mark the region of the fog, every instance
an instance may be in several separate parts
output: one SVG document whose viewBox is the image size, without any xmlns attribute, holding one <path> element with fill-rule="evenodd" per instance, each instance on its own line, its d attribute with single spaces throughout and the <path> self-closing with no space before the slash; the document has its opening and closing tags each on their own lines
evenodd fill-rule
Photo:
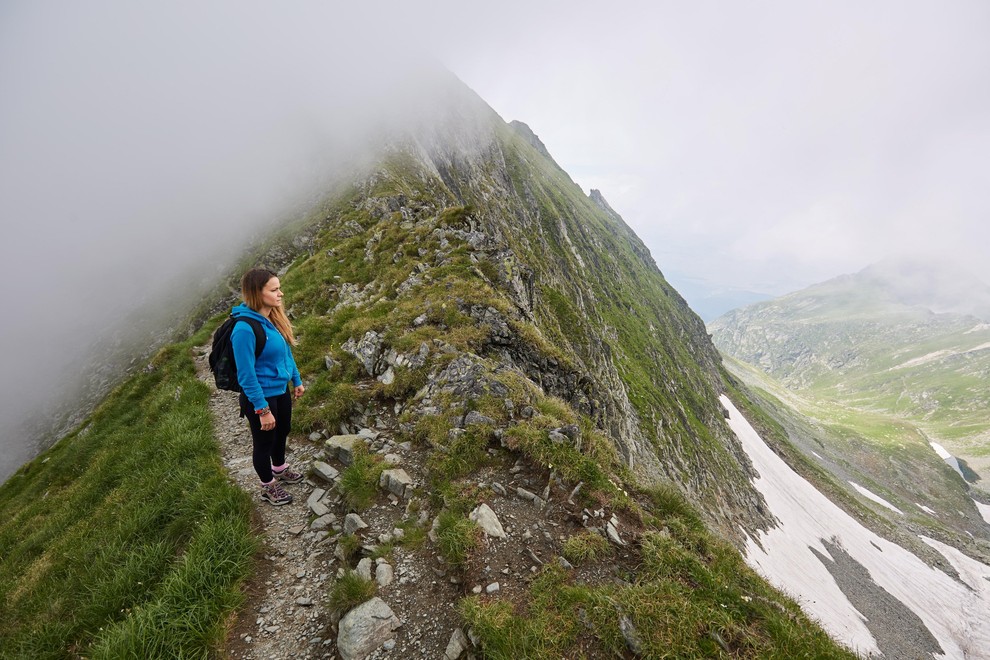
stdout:
<svg viewBox="0 0 990 660">
<path fill-rule="evenodd" d="M 294 217 L 324 195 L 333 181 L 351 176 L 372 139 L 428 115 L 438 64 L 426 49 L 415 47 L 397 25 L 382 25 L 373 19 L 374 8 L 341 12 L 327 4 L 181 3 L 158 7 L 126 2 L 50 3 L 7 3 L 0 10 L 0 193 L 5 294 L 11 310 L 0 331 L 3 377 L 0 383 L 0 480 L 30 456 L 30 421 L 48 416 L 53 402 L 92 370 L 95 352 L 145 334 L 140 321 L 175 322 L 202 298 L 204 286 L 240 255 L 244 245 L 266 227 Z"/>
</svg>

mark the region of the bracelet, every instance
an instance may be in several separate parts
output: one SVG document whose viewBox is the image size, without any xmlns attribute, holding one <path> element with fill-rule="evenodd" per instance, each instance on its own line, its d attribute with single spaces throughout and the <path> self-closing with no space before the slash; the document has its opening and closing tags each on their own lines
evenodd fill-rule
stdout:
<svg viewBox="0 0 990 660">
<path fill-rule="evenodd" d="M 270 407 L 266 407 L 264 408 L 255 410 L 255 413 L 260 417 L 271 413 L 271 411 Z"/>
</svg>

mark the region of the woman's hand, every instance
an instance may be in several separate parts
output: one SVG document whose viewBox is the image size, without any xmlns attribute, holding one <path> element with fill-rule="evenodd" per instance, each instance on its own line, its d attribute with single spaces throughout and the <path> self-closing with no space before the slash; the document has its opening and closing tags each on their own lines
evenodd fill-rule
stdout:
<svg viewBox="0 0 990 660">
<path fill-rule="evenodd" d="M 300 384 L 300 385 L 295 387 L 294 390 L 294 397 L 297 399 L 301 397 L 305 391 L 305 387 L 304 386 Z"/>
<path fill-rule="evenodd" d="M 276 425 L 276 421 L 274 416 L 270 411 L 260 417 L 261 427 L 262 430 L 267 431 L 274 429 Z"/>
</svg>

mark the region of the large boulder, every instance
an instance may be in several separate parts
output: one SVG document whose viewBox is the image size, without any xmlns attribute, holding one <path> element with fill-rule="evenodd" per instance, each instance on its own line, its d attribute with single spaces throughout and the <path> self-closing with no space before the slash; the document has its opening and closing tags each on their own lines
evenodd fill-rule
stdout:
<svg viewBox="0 0 990 660">
<path fill-rule="evenodd" d="M 410 494 L 413 481 L 403 468 L 391 468 L 383 471 L 380 476 L 379 486 L 401 498 L 407 497 Z"/>
<path fill-rule="evenodd" d="M 384 338 L 376 332 L 370 330 L 358 341 L 353 338 L 348 339 L 341 347 L 341 349 L 355 356 L 362 365 L 369 376 L 377 376 L 382 370 L 381 361 Z"/>
<path fill-rule="evenodd" d="M 337 638 L 337 648 L 343 660 L 358 660 L 364 658 L 378 648 L 393 636 L 393 631 L 401 626 L 401 622 L 387 604 L 381 598 L 375 597 L 354 608 L 341 619 Z"/>
</svg>

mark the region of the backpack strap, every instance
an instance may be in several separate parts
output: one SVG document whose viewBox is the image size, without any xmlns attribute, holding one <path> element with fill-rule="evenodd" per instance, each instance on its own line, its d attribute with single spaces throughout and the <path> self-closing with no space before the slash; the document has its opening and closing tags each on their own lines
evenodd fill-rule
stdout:
<svg viewBox="0 0 990 660">
<path fill-rule="evenodd" d="M 256 340 L 255 358 L 257 359 L 261 354 L 266 344 L 267 338 L 265 330 L 259 320 L 244 316 L 231 316 L 236 322 L 241 321 L 247 322 L 252 328 L 254 332 Z"/>
</svg>

